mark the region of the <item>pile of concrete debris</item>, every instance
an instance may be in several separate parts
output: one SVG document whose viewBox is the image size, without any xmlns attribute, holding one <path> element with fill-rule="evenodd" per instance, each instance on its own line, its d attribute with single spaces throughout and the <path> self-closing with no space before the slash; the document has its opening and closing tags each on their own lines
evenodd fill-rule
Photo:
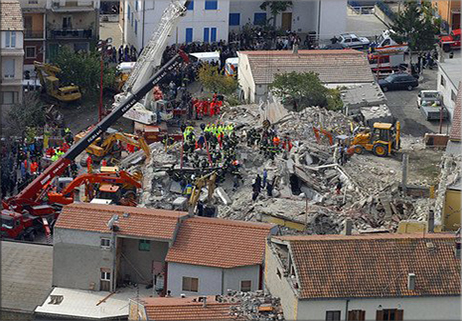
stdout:
<svg viewBox="0 0 462 321">
<path fill-rule="evenodd" d="M 259 321 L 274 321 L 278 320 L 280 321 L 284 320 L 283 312 L 279 298 L 260 290 L 253 292 L 242 292 L 231 290 L 228 291 L 226 296 L 217 296 L 217 302 L 235 303 L 239 304 L 231 306 L 230 314 L 238 319 L 243 319 Z"/>
<path fill-rule="evenodd" d="M 399 221 L 405 219 L 424 220 L 433 203 L 426 198 L 420 198 L 406 195 L 401 189 L 401 161 L 393 158 L 381 158 L 371 155 L 354 155 L 343 167 L 335 163 L 334 149 L 328 139 L 323 139 L 318 143 L 314 134 L 313 127 L 326 129 L 337 134 L 348 134 L 351 127 L 351 120 L 341 113 L 314 107 L 306 109 L 299 113 L 289 112 L 273 125 L 280 137 L 287 133 L 295 145 L 291 151 L 278 154 L 274 160 L 270 160 L 255 146 L 249 147 L 245 142 L 245 134 L 249 129 L 262 127 L 259 105 L 246 105 L 227 108 L 220 121 L 234 123 L 238 137 L 242 139 L 237 151 L 237 157 L 242 165 L 240 170 L 242 177 L 236 189 L 232 177 L 225 177 L 218 184 L 211 205 L 215 206 L 219 217 L 249 221 L 261 221 L 274 222 L 287 227 L 284 231 L 290 234 L 296 231 L 312 234 L 335 234 L 340 232 L 347 218 L 352 218 L 354 227 L 357 231 L 361 231 L 382 227 L 390 231 L 396 230 Z M 180 169 L 181 144 L 177 143 L 166 152 L 164 146 L 159 143 L 151 145 L 153 152 L 150 164 L 144 169 L 145 183 L 142 206 L 160 208 L 186 210 L 188 205 L 179 183 L 175 178 L 175 173 L 189 171 L 193 169 Z M 263 189 L 255 201 L 252 201 L 252 186 L 257 176 L 263 177 L 264 169 L 267 173 L 267 177 L 263 184 Z M 203 186 L 200 200 L 207 202 L 207 188 Z M 271 182 L 272 190 L 269 196 L 265 190 L 266 182 Z M 407 142 L 402 145 L 414 145 Z"/>
</svg>

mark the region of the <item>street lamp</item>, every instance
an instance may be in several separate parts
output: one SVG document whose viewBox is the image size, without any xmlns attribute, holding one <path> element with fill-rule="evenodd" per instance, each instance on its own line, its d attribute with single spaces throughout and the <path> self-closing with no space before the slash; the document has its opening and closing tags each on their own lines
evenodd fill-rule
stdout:
<svg viewBox="0 0 462 321">
<path fill-rule="evenodd" d="M 99 40 L 97 44 L 97 50 L 100 54 L 100 99 L 98 113 L 98 120 L 101 121 L 103 116 L 103 77 L 104 61 L 104 57 L 112 48 L 112 38 L 108 38 L 105 40 Z"/>
</svg>

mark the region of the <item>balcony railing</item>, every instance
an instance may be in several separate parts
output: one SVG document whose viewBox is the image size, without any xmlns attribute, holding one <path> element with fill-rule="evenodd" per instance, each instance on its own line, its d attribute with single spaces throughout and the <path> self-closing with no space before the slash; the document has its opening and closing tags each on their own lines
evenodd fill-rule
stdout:
<svg viewBox="0 0 462 321">
<path fill-rule="evenodd" d="M 93 30 L 91 29 L 64 29 L 60 30 L 53 30 L 49 31 L 49 38 L 52 39 L 74 39 L 81 38 L 88 39 L 92 38 L 93 34 Z"/>
<path fill-rule="evenodd" d="M 25 29 L 24 31 L 24 35 L 25 39 L 31 39 L 44 38 L 44 34 L 43 30 L 31 30 Z"/>
<path fill-rule="evenodd" d="M 91 1 L 67 1 L 66 3 L 62 4 L 58 1 L 53 1 L 51 7 L 53 11 L 82 11 L 93 10 L 94 8 L 94 2 L 90 0 Z"/>
</svg>

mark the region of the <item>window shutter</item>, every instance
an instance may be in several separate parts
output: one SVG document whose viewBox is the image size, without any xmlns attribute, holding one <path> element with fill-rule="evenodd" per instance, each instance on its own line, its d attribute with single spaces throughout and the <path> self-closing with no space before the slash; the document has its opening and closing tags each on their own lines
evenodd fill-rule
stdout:
<svg viewBox="0 0 462 321">
<path fill-rule="evenodd" d="M 397 321 L 403 320 L 403 310 L 396 310 L 395 315 L 395 320 L 399 320 Z"/>
<path fill-rule="evenodd" d="M 377 310 L 376 313 L 376 321 L 383 321 L 383 310 Z"/>
</svg>

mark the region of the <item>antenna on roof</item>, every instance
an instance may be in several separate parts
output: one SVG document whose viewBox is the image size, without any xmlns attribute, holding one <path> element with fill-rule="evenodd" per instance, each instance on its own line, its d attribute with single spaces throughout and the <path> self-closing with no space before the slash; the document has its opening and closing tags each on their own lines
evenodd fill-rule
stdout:
<svg viewBox="0 0 462 321">
<path fill-rule="evenodd" d="M 114 224 L 118 222 L 119 216 L 116 214 L 115 213 L 107 223 L 107 227 L 108 226 L 110 230 L 114 230 L 115 231 L 117 230 L 117 226 L 114 226 Z"/>
</svg>

